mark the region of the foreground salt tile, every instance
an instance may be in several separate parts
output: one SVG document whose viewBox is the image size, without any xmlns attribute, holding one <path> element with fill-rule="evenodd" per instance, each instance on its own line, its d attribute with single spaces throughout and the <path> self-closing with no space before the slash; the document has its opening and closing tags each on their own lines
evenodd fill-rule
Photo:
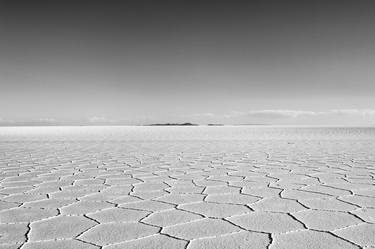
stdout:
<svg viewBox="0 0 375 249">
<path fill-rule="evenodd" d="M 1 247 L 0 248 L 3 249 L 18 249 L 20 248 L 20 244 L 1 244 Z"/>
<path fill-rule="evenodd" d="M 236 187 L 226 186 L 207 186 L 203 193 L 206 194 L 223 194 L 238 193 L 240 192 L 240 188 Z"/>
<path fill-rule="evenodd" d="M 141 199 L 147 200 L 148 199 L 154 199 L 160 197 L 161 197 L 168 194 L 168 192 L 156 190 L 157 191 L 147 192 L 132 192 L 131 195 L 137 197 Z"/>
<path fill-rule="evenodd" d="M 102 245 L 102 246 L 111 244 L 116 243 L 124 242 L 124 241 L 136 239 L 148 236 L 159 232 L 160 228 L 139 223 L 107 223 L 98 225 L 79 236 L 80 240 L 91 242 L 98 245 Z"/>
<path fill-rule="evenodd" d="M 280 249 L 303 248 L 307 248 L 316 249 L 320 248 L 339 249 L 359 249 L 359 246 L 336 237 L 329 233 L 323 232 L 305 230 L 301 231 L 292 232 L 284 234 L 280 234 L 273 237 L 273 241 L 269 249 Z"/>
<path fill-rule="evenodd" d="M 245 215 L 236 216 L 228 218 L 227 219 L 239 226 L 249 230 L 254 231 L 270 233 L 282 233 L 297 230 L 303 229 L 305 227 L 301 223 L 293 219 L 290 215 L 283 213 L 276 213 L 256 211 Z"/>
<path fill-rule="evenodd" d="M 303 210 L 307 209 L 306 208 L 294 200 L 283 199 L 278 197 L 272 197 L 270 198 L 265 198 L 254 204 L 251 204 L 250 207 L 258 211 L 265 211 L 284 212 L 288 213 L 292 212 L 295 212 Z"/>
<path fill-rule="evenodd" d="M 157 200 L 174 204 L 182 204 L 196 202 L 203 201 L 203 200 L 205 196 L 201 194 L 169 194 L 155 199 Z"/>
<path fill-rule="evenodd" d="M 188 223 L 180 224 L 163 228 L 162 233 L 164 233 L 178 238 L 190 240 L 192 239 L 196 239 L 204 237 L 220 235 L 230 233 L 237 232 L 241 230 L 241 229 L 223 220 L 206 218 L 202 220 L 194 221 Z"/>
<path fill-rule="evenodd" d="M 132 184 L 141 183 L 142 183 L 142 181 L 137 179 L 129 178 L 123 178 L 125 179 L 117 178 L 111 178 L 113 179 L 108 179 L 104 182 L 107 184 L 113 186 L 131 186 Z"/>
<path fill-rule="evenodd" d="M 347 196 L 339 197 L 339 199 L 353 204 L 359 206 L 363 208 L 365 207 L 370 208 L 375 208 L 375 198 L 371 197 L 354 195 L 349 195 L 351 196 Z"/>
<path fill-rule="evenodd" d="M 170 186 L 164 183 L 140 183 L 138 184 L 134 184 L 134 192 L 146 192 L 150 191 L 163 190 L 169 187 Z"/>
<path fill-rule="evenodd" d="M 202 249 L 200 248 L 209 249 L 234 249 L 232 248 L 241 249 L 262 249 L 262 248 L 266 249 L 270 241 L 268 235 L 266 234 L 250 232 L 244 231 L 239 232 L 226 234 L 219 236 L 215 236 L 208 238 L 197 239 L 190 242 L 188 249 Z"/>
<path fill-rule="evenodd" d="M 73 238 L 81 233 L 94 226 L 98 224 L 91 220 L 81 216 L 58 216 L 55 217 L 31 223 L 31 231 L 29 237 L 31 241 L 50 240 L 57 239 L 66 239 Z"/>
<path fill-rule="evenodd" d="M 47 199 L 47 195 L 26 194 L 20 193 L 22 194 L 13 194 L 8 196 L 4 198 L 2 198 L 3 201 L 20 203 L 24 203 L 27 202 L 40 200 Z"/>
<path fill-rule="evenodd" d="M 179 187 L 174 187 L 166 189 L 168 191 L 173 194 L 201 194 L 204 189 L 204 187 L 190 186 L 177 186 Z"/>
<path fill-rule="evenodd" d="M 61 190 L 57 187 L 37 187 L 33 189 L 26 192 L 24 193 L 29 194 L 33 194 L 38 195 L 49 194 L 54 193 L 59 191 Z"/>
<path fill-rule="evenodd" d="M 340 211 L 350 211 L 356 209 L 357 207 L 353 205 L 339 200 L 334 198 L 325 198 L 321 199 L 320 198 L 316 199 L 306 199 L 300 200 L 301 203 L 306 206 L 313 209 L 325 210 Z"/>
<path fill-rule="evenodd" d="M 116 196 L 118 197 L 123 196 L 127 196 L 130 192 L 132 188 L 132 186 L 113 186 L 106 188 L 100 192 L 100 193 L 112 196 Z"/>
<path fill-rule="evenodd" d="M 346 195 L 350 194 L 350 191 L 342 189 L 335 188 L 328 185 L 311 185 L 313 186 L 308 186 L 301 188 L 304 190 L 321 193 L 329 195 L 336 196 Z"/>
<path fill-rule="evenodd" d="M 340 189 L 344 189 L 350 191 L 351 193 L 357 190 L 366 189 L 367 189 L 374 186 L 371 184 L 359 184 L 351 183 L 347 181 L 342 180 L 340 183 L 331 182 L 327 182 L 326 185 Z"/>
<path fill-rule="evenodd" d="M 65 190 L 57 192 L 52 193 L 48 196 L 53 199 L 72 199 L 76 200 L 78 198 L 84 197 L 84 196 L 92 194 L 94 192 L 98 192 L 93 190 L 93 191 L 86 189 L 82 189 L 80 190 Z"/>
<path fill-rule="evenodd" d="M 264 198 L 271 197 L 278 197 L 280 192 L 282 191 L 281 189 L 266 187 L 259 187 L 259 186 L 255 188 L 248 187 L 244 187 L 241 191 L 243 194 L 246 194 Z"/>
<path fill-rule="evenodd" d="M 8 187 L 0 189 L 0 194 L 6 194 L 4 195 L 13 194 L 19 194 L 24 193 L 29 190 L 31 190 L 34 188 L 31 186 L 23 186 L 21 187 Z"/>
<path fill-rule="evenodd" d="M 174 225 L 181 223 L 184 223 L 189 222 L 195 220 L 202 219 L 202 216 L 197 215 L 189 212 L 178 210 L 168 210 L 164 211 L 158 212 L 153 213 L 142 221 L 145 223 L 150 224 L 162 227 Z"/>
<path fill-rule="evenodd" d="M 97 246 L 86 243 L 76 240 L 58 240 L 54 241 L 46 241 L 32 242 L 28 242 L 22 246 L 22 249 L 52 249 L 50 248 L 57 249 L 99 249 L 99 246 Z"/>
<path fill-rule="evenodd" d="M 339 236 L 355 243 L 359 245 L 364 247 L 368 246 L 371 247 L 375 247 L 375 224 L 368 224 L 362 223 L 364 224 L 357 225 L 334 231 L 335 234 Z"/>
<path fill-rule="evenodd" d="M 307 210 L 299 212 L 293 214 L 296 218 L 304 223 L 308 228 L 313 229 L 321 230 L 330 231 L 344 227 L 353 225 L 361 223 L 362 221 L 349 213 L 343 212 L 327 211 L 319 210 Z"/>
<path fill-rule="evenodd" d="M 119 195 L 115 194 L 106 193 L 100 192 L 101 193 L 97 193 L 86 195 L 84 196 L 79 198 L 79 200 L 84 201 L 99 201 L 97 202 L 103 201 L 103 202 L 107 201 L 111 201 L 119 197 Z"/>
<path fill-rule="evenodd" d="M 44 199 L 46 200 L 42 200 L 30 202 L 23 204 L 22 207 L 42 208 L 45 209 L 55 209 L 72 204 L 75 202 L 77 202 L 76 200 L 68 199 Z"/>
<path fill-rule="evenodd" d="M 79 186 L 98 185 L 104 184 L 104 182 L 106 180 L 100 179 L 80 179 L 75 181 L 74 180 L 74 185 Z"/>
<path fill-rule="evenodd" d="M 58 214 L 58 210 L 50 209 L 46 210 L 34 208 L 23 208 L 19 207 L 1 211 L 0 214 L 0 223 L 8 223 L 23 222 L 27 222 L 39 220 L 50 217 L 55 216 Z"/>
<path fill-rule="evenodd" d="M 206 180 L 194 180 L 194 182 L 196 185 L 205 187 L 210 186 L 227 186 L 227 183 L 222 181 Z"/>
<path fill-rule="evenodd" d="M 134 202 L 138 202 L 143 200 L 138 197 L 132 196 L 121 196 L 123 197 L 118 197 L 110 201 L 112 202 L 110 203 L 121 204 Z"/>
<path fill-rule="evenodd" d="M 36 185 L 42 183 L 41 181 L 19 181 L 15 182 L 5 182 L 1 183 L 1 186 L 4 187 L 23 187 L 28 186 L 33 187 L 31 186 Z"/>
<path fill-rule="evenodd" d="M 17 207 L 21 204 L 14 203 L 11 203 L 3 201 L 0 201 L 0 211 L 5 210 L 6 210 Z"/>
<path fill-rule="evenodd" d="M 219 194 L 221 195 L 215 194 L 216 195 L 211 194 L 206 197 L 205 201 L 218 203 L 231 204 L 251 204 L 260 200 L 260 198 L 258 197 L 242 194 Z"/>
<path fill-rule="evenodd" d="M 107 208 L 113 207 L 115 205 L 106 202 L 88 201 L 80 201 L 64 207 L 60 209 L 62 214 L 71 215 L 78 215 L 96 211 Z"/>
<path fill-rule="evenodd" d="M 174 187 L 179 187 L 183 186 L 185 187 L 194 186 L 198 186 L 200 185 L 198 184 L 193 184 L 197 182 L 194 180 L 184 180 L 168 179 L 163 181 L 168 185 L 173 188 Z M 176 178 L 178 178 L 178 176 L 173 177 Z M 203 187 L 204 186 L 199 186 L 201 187 Z"/>
<path fill-rule="evenodd" d="M 61 187 L 68 186 L 73 184 L 73 181 L 69 181 L 62 180 L 58 181 L 51 181 L 43 182 L 38 185 L 38 187 L 59 187 L 57 188 Z"/>
<path fill-rule="evenodd" d="M 183 204 L 178 206 L 179 209 L 185 210 L 203 215 L 207 217 L 222 218 L 235 215 L 247 213 L 252 211 L 250 209 L 243 205 L 224 204 L 220 203 L 199 202 L 197 203 Z"/>
<path fill-rule="evenodd" d="M 191 173 L 187 172 L 190 170 L 185 170 L 186 174 L 177 176 L 176 178 L 179 180 L 201 180 L 205 178 L 207 176 L 202 175 L 202 172 L 199 171 L 198 173 Z"/>
<path fill-rule="evenodd" d="M 97 185 L 83 186 L 79 186 L 73 185 L 63 186 L 61 190 L 70 192 L 69 191 L 73 193 L 76 192 L 80 192 L 80 191 L 84 192 L 85 191 L 89 193 L 94 193 L 102 190 L 106 188 L 107 187 L 102 184 L 102 185 Z"/>
<path fill-rule="evenodd" d="M 139 210 L 135 210 L 119 208 L 110 208 L 108 209 L 103 210 L 93 213 L 88 213 L 87 216 L 96 220 L 100 222 L 100 223 L 117 222 L 134 222 L 138 221 L 147 216 L 151 212 Z"/>
<path fill-rule="evenodd" d="M 122 204 L 119 206 L 123 208 L 136 209 L 148 211 L 158 211 L 172 209 L 174 208 L 174 205 L 170 204 L 168 204 L 156 201 L 149 200 L 145 200 L 143 201 L 133 202 Z"/>
<path fill-rule="evenodd" d="M 216 175 L 210 176 L 206 179 L 209 180 L 218 181 L 229 182 L 242 181 L 244 177 L 240 176 L 231 176 L 224 174 L 219 174 L 221 175 Z"/>
<path fill-rule="evenodd" d="M 17 224 L 0 224 L 0 247 L 1 249 L 1 244 L 13 244 L 25 242 L 26 239 L 25 234 L 26 234 L 28 230 L 27 223 L 21 223 Z"/>
<path fill-rule="evenodd" d="M 357 195 L 366 196 L 375 198 L 375 186 L 372 185 L 371 187 L 364 189 L 359 189 L 352 191 Z"/>
<path fill-rule="evenodd" d="M 229 186 L 240 187 L 242 187 L 244 189 L 254 189 L 263 188 L 267 188 L 268 182 L 257 182 L 246 180 L 241 180 L 239 181 L 231 181 L 229 182 Z"/>
<path fill-rule="evenodd" d="M 158 235 L 154 235 L 147 237 L 138 239 L 130 241 L 112 245 L 104 246 L 103 249 L 158 249 L 185 249 L 188 242 L 186 241 L 177 239 L 163 235 L 157 234 Z"/>
<path fill-rule="evenodd" d="M 321 193 L 320 193 L 305 191 L 292 189 L 288 189 L 281 192 L 281 196 L 284 198 L 299 200 L 304 199 L 309 199 L 322 198 L 326 198 L 331 196 Z"/>
<path fill-rule="evenodd" d="M 371 223 L 375 223 L 375 209 L 366 208 L 363 208 L 356 210 L 350 212 L 358 216 L 362 219 L 366 221 L 367 222 Z"/>
</svg>

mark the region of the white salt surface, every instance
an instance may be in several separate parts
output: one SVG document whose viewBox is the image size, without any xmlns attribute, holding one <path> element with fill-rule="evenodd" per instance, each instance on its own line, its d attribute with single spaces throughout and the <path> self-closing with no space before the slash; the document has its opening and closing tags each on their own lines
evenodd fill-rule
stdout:
<svg viewBox="0 0 375 249">
<path fill-rule="evenodd" d="M 198 127 L 0 127 L 0 248 L 101 248 L 105 249 L 134 248 L 367 248 L 375 248 L 375 129 L 362 127 L 295 127 L 249 126 Z"/>
<path fill-rule="evenodd" d="M 243 140 L 265 140 L 296 139 L 300 140 L 307 139 L 355 139 L 375 139 L 375 127 L 321 127 L 317 126 L 313 127 L 305 126 L 300 127 L 296 126 L 257 126 L 252 126 L 72 126 L 28 127 L 0 127 L 0 139 L 5 140 L 90 140 L 122 140 L 126 141 L 131 140 L 141 141 L 146 140 Z"/>
</svg>

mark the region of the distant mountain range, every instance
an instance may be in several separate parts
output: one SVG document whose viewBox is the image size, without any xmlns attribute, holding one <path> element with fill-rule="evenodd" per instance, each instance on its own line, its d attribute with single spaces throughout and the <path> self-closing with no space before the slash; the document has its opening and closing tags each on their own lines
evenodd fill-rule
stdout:
<svg viewBox="0 0 375 249">
<path fill-rule="evenodd" d="M 198 124 L 195 124 L 187 122 L 185 123 L 159 123 L 144 125 L 147 126 L 198 126 Z"/>
</svg>

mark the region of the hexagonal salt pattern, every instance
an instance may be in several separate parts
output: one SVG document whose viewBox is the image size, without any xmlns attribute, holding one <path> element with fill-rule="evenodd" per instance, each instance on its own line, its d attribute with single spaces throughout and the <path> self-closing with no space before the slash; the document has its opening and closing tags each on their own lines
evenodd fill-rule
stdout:
<svg viewBox="0 0 375 249">
<path fill-rule="evenodd" d="M 214 140 L 206 139 L 175 141 L 133 139 L 129 140 L 86 140 L 73 137 L 65 140 L 50 140 L 42 142 L 25 140 L 0 142 L 0 248 L 43 249 L 101 249 L 157 249 L 174 248 L 178 249 L 213 248 L 218 249 L 247 248 L 375 248 L 375 243 L 375 145 L 374 140 L 322 140 L 298 139 L 290 141 L 278 139 L 270 140 Z"/>
</svg>

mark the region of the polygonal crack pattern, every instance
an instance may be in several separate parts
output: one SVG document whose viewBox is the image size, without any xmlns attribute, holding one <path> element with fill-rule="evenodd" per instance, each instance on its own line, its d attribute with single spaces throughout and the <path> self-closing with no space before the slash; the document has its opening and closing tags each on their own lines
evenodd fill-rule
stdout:
<svg viewBox="0 0 375 249">
<path fill-rule="evenodd" d="M 45 248 L 106 249 L 135 248 L 151 249 L 173 248 L 178 249 L 217 248 L 375 248 L 375 171 L 374 142 L 367 140 L 344 141 L 338 142 L 334 140 L 321 141 L 304 139 L 293 141 L 276 140 L 244 141 L 212 141 L 208 140 L 186 141 L 53 141 L 46 142 L 26 141 L 0 142 L 0 248 L 41 249 Z"/>
</svg>

